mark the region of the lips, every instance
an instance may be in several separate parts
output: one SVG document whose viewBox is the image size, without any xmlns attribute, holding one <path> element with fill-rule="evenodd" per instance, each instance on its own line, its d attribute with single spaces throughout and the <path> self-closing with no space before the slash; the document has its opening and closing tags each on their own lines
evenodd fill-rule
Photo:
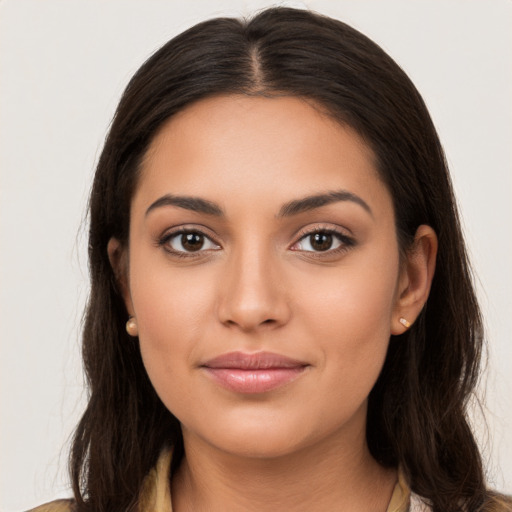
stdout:
<svg viewBox="0 0 512 512">
<path fill-rule="evenodd" d="M 233 352 L 219 356 L 204 363 L 200 366 L 212 379 L 226 389 L 239 393 L 264 393 L 280 387 L 293 381 L 303 374 L 309 364 L 274 353 L 264 352 L 249 354 L 241 352 Z"/>
</svg>

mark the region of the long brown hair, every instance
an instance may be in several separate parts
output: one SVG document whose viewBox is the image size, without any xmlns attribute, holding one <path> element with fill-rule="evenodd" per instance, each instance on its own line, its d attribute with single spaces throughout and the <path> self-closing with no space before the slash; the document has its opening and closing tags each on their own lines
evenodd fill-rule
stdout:
<svg viewBox="0 0 512 512">
<path fill-rule="evenodd" d="M 466 407 L 478 377 L 482 342 L 482 327 L 445 158 L 436 131 L 419 93 L 400 67 L 376 44 L 344 23 L 303 10 L 277 8 L 265 10 L 250 20 L 220 18 L 200 23 L 165 44 L 136 73 L 123 94 L 98 164 L 90 201 L 90 230 L 89 247 L 91 290 L 83 330 L 83 355 L 89 390 L 89 403 L 76 431 L 70 461 L 75 497 L 79 511 L 135 510 L 139 486 L 165 446 L 174 448 L 174 464 L 179 464 L 183 449 L 179 423 L 158 398 L 143 367 L 137 340 L 125 334 L 126 310 L 107 256 L 107 243 L 112 236 L 125 244 L 128 239 L 130 202 L 138 180 L 140 163 L 153 137 L 165 121 L 197 100 L 217 94 L 288 95 L 313 99 L 338 121 L 355 128 L 375 153 L 379 173 L 393 196 L 398 241 L 405 252 L 420 224 L 432 225 L 439 238 L 437 268 L 428 302 L 412 328 L 400 337 L 392 337 L 382 373 L 369 397 L 367 439 L 372 455 L 383 465 L 403 468 L 413 490 L 431 503 L 435 512 L 490 510 L 485 503 L 492 499 L 486 489 L 480 455 L 467 420 Z"/>
</svg>

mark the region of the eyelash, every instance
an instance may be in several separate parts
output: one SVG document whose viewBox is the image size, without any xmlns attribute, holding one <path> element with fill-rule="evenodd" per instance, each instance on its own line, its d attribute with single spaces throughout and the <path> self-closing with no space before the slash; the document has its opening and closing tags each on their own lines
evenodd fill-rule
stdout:
<svg viewBox="0 0 512 512">
<path fill-rule="evenodd" d="M 320 258 L 329 255 L 336 255 L 347 251 L 352 247 L 356 245 L 356 241 L 351 237 L 342 232 L 332 228 L 316 227 L 311 229 L 307 229 L 299 232 L 297 240 L 292 245 L 290 250 L 305 253 L 310 257 Z M 202 237 L 219 248 L 221 247 L 208 235 L 200 229 L 194 228 L 181 228 L 181 229 L 167 233 L 157 240 L 157 245 L 172 255 L 181 258 L 191 258 L 203 256 L 205 252 L 213 249 L 200 249 L 196 251 L 180 251 L 171 248 L 169 242 L 175 238 L 187 234 L 195 234 Z M 324 251 L 309 251 L 292 248 L 302 241 L 317 234 L 331 235 L 338 240 L 340 246 L 333 249 L 327 249 Z"/>
<path fill-rule="evenodd" d="M 181 258 L 192 258 L 202 256 L 206 250 L 202 249 L 202 248 L 196 251 L 182 251 L 176 250 L 170 247 L 170 243 L 173 239 L 186 234 L 193 234 L 201 236 L 215 246 L 220 247 L 217 243 L 212 240 L 212 237 L 203 232 L 201 229 L 184 227 L 176 231 L 168 232 L 158 239 L 157 244 L 159 246 L 172 255 Z"/>
<path fill-rule="evenodd" d="M 340 231 L 331 227 L 324 227 L 318 226 L 313 228 L 304 230 L 299 232 L 297 241 L 293 243 L 292 247 L 307 239 L 307 238 L 317 234 L 331 235 L 339 241 L 340 245 L 333 249 L 328 249 L 324 251 L 301 251 L 308 254 L 308 257 L 312 257 L 319 258 L 341 254 L 347 251 L 356 245 L 355 239 Z M 293 250 L 299 251 L 301 250 L 292 249 Z"/>
</svg>

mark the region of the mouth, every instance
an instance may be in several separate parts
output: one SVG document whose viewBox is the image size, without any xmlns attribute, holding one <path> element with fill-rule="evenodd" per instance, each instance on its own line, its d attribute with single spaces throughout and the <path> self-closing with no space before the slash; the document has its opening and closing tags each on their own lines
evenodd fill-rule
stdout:
<svg viewBox="0 0 512 512">
<path fill-rule="evenodd" d="M 295 380 L 304 373 L 309 364 L 304 362 L 269 352 L 260 352 L 251 354 L 240 352 L 233 352 L 219 356 L 204 363 L 201 367 L 213 380 L 228 390 L 239 393 L 264 393 L 280 387 Z"/>
</svg>

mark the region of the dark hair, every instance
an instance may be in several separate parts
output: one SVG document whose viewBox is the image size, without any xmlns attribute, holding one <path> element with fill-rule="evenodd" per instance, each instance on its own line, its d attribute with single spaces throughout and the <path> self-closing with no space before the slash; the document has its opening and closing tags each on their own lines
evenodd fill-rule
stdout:
<svg viewBox="0 0 512 512">
<path fill-rule="evenodd" d="M 130 202 L 138 180 L 140 164 L 152 139 L 165 121 L 198 99 L 220 94 L 285 95 L 311 99 L 340 123 L 352 126 L 374 151 L 379 173 L 393 197 L 398 239 L 402 252 L 406 251 L 419 225 L 428 224 L 437 232 L 439 243 L 437 266 L 428 303 L 411 329 L 400 337 L 392 337 L 383 370 L 369 398 L 367 440 L 373 457 L 385 466 L 401 467 L 415 492 L 431 502 L 435 512 L 490 510 L 481 459 L 467 420 L 466 405 L 478 378 L 482 339 L 482 326 L 443 150 L 422 98 L 404 72 L 383 50 L 365 36 L 341 22 L 303 10 L 277 8 L 265 10 L 248 21 L 224 18 L 203 22 L 172 39 L 143 64 L 124 91 L 98 164 L 90 201 L 90 258 L 91 290 L 83 331 L 83 356 L 90 393 L 88 405 L 76 431 L 70 463 L 78 511 L 135 510 L 139 486 L 165 445 L 174 448 L 174 465 L 179 464 L 183 449 L 179 423 L 157 397 L 143 366 L 137 340 L 124 333 L 127 314 L 106 250 L 111 236 L 126 244 L 128 238 Z"/>
</svg>

